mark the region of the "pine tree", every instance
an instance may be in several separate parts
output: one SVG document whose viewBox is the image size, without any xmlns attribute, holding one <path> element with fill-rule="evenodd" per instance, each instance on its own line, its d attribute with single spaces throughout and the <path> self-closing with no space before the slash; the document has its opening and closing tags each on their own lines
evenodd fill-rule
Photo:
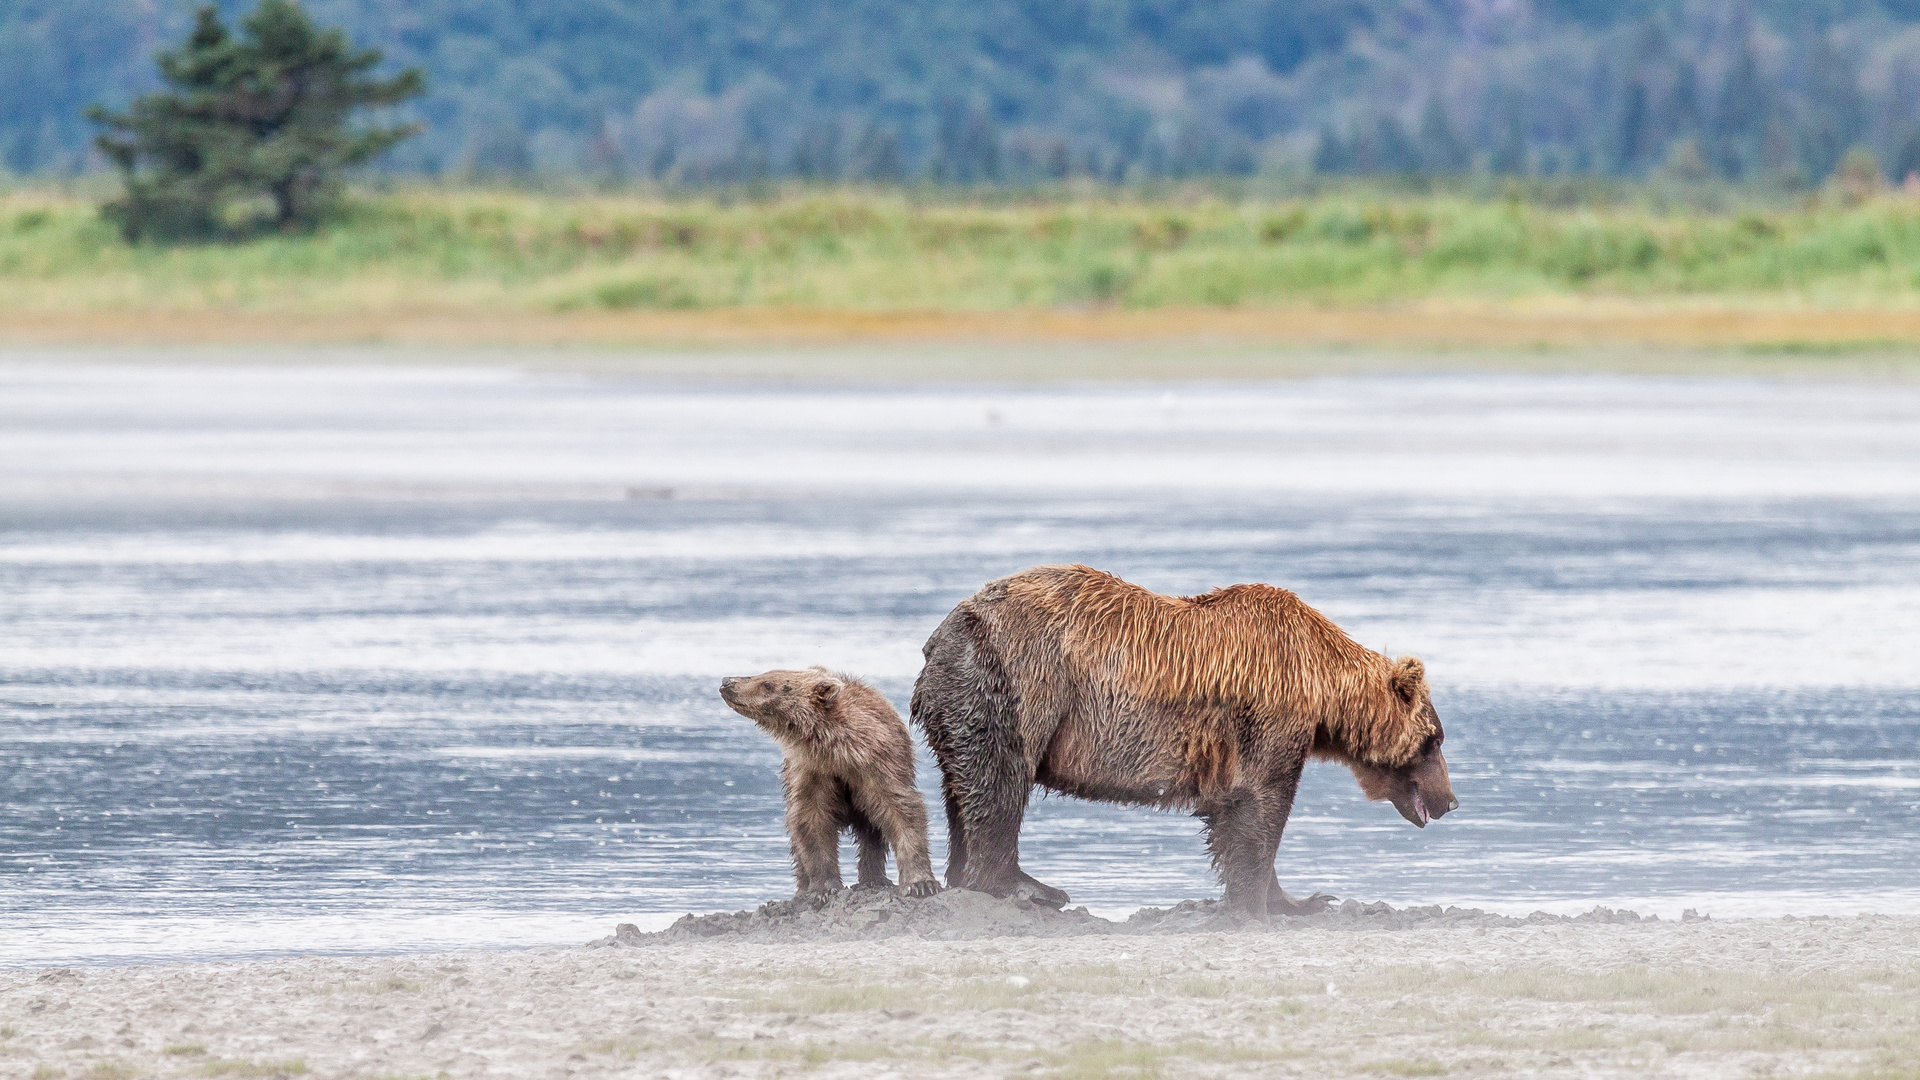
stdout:
<svg viewBox="0 0 1920 1080">
<path fill-rule="evenodd" d="M 1664 117 L 1664 126 L 1670 137 L 1680 138 L 1697 136 L 1700 132 L 1702 111 L 1700 106 L 1697 69 L 1693 63 L 1682 60 L 1675 68 L 1672 88 L 1668 96 Z"/>
<path fill-rule="evenodd" d="M 1744 39 L 1724 81 L 1714 122 L 1716 156 L 1722 174 L 1731 179 L 1740 179 L 1758 166 L 1772 115 L 1773 102 L 1750 40 Z"/>
<path fill-rule="evenodd" d="M 1490 170 L 1497 175 L 1522 175 L 1527 172 L 1528 148 L 1525 124 L 1520 114 L 1517 102 L 1510 101 L 1507 108 L 1504 131 L 1489 160 Z"/>
<path fill-rule="evenodd" d="M 1637 80 L 1628 87 L 1620 112 L 1614 147 L 1614 172 L 1625 175 L 1636 172 L 1653 151 L 1655 140 L 1646 86 Z"/>
<path fill-rule="evenodd" d="M 1805 45 L 1802 78 L 1806 100 L 1806 115 L 1800 126 L 1800 158 L 1809 175 L 1816 180 L 1826 177 L 1836 168 L 1846 150 L 1859 141 L 1867 127 L 1867 108 L 1859 87 L 1859 73 L 1850 59 L 1833 45 L 1827 34 L 1813 34 Z"/>
<path fill-rule="evenodd" d="M 1388 112 L 1376 121 L 1374 140 L 1377 171 L 1385 174 L 1404 176 L 1419 172 L 1421 164 L 1418 150 L 1398 117 Z"/>
<path fill-rule="evenodd" d="M 1310 166 L 1314 172 L 1327 175 L 1337 175 L 1349 172 L 1353 164 L 1350 150 L 1330 124 L 1321 124 Z"/>
<path fill-rule="evenodd" d="M 353 50 L 340 30 L 319 28 L 295 0 L 262 0 L 234 37 L 211 5 L 200 7 L 193 33 L 180 47 L 159 53 L 157 63 L 168 90 L 138 98 L 125 113 L 90 108 L 88 117 L 106 129 L 95 143 L 124 176 L 125 194 L 102 209 L 130 241 L 145 236 L 180 238 L 208 237 L 246 226 L 229 220 L 237 203 L 264 197 L 272 203 L 271 225 L 282 229 L 312 227 L 338 202 L 344 170 L 366 162 L 418 131 L 415 125 L 351 128 L 348 120 L 357 109 L 397 104 L 424 92 L 422 71 L 411 68 L 385 80 L 366 77 L 383 58 L 378 50 Z"/>
<path fill-rule="evenodd" d="M 1471 163 L 1469 150 L 1458 134 L 1444 105 L 1437 96 L 1429 98 L 1421 116 L 1418 138 L 1421 164 L 1424 171 L 1437 175 L 1457 175 L 1467 171 Z"/>
<path fill-rule="evenodd" d="M 1895 182 L 1904 183 L 1920 175 L 1920 127 L 1910 127 L 1900 145 L 1894 158 L 1890 176 Z"/>
</svg>

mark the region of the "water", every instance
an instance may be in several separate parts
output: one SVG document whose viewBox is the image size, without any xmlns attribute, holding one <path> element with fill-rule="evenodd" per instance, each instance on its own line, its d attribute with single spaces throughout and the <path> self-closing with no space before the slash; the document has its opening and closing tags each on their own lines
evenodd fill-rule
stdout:
<svg viewBox="0 0 1920 1080">
<path fill-rule="evenodd" d="M 790 891 L 773 746 L 714 696 L 719 676 L 819 661 L 869 676 L 904 710 L 922 641 L 948 608 L 987 579 L 1036 563 L 1081 560 L 1171 593 L 1254 579 L 1292 587 L 1369 645 L 1426 659 L 1462 810 L 1422 832 L 1360 794 L 1343 770 L 1311 767 L 1278 866 L 1289 891 L 1523 911 L 1621 905 L 1665 913 L 1920 912 L 1920 392 L 1911 387 L 1463 376 L 1214 387 L 790 388 L 660 385 L 477 368 L 94 366 L 24 356 L 0 370 L 0 803 L 0 965 L 574 943 L 628 921 L 747 906 Z M 1028 868 L 1105 914 L 1215 892 L 1192 818 L 1053 798 L 1036 800 L 1022 844 Z"/>
</svg>

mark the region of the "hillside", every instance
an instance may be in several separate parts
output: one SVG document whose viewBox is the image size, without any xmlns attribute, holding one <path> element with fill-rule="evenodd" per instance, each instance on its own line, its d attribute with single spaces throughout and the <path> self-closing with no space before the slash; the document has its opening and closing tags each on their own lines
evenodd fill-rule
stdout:
<svg viewBox="0 0 1920 1080">
<path fill-rule="evenodd" d="M 781 176 L 983 182 L 1080 175 L 1112 180 L 1310 168 L 1347 173 L 1492 171 L 1637 175 L 1659 167 L 1794 184 L 1823 179 L 1848 146 L 1864 141 L 1897 176 L 1920 164 L 1920 0 L 1601 2 L 1594 0 L 923 0 L 763 0 L 310 0 L 311 10 L 399 63 L 425 66 L 433 89 L 417 109 L 429 132 L 394 156 L 393 169 L 507 175 L 544 171 L 696 184 Z M 0 162 L 16 173 L 58 173 L 87 167 L 86 103 L 116 103 L 151 85 L 152 51 L 182 35 L 192 4 L 178 0 L 0 0 Z"/>
</svg>

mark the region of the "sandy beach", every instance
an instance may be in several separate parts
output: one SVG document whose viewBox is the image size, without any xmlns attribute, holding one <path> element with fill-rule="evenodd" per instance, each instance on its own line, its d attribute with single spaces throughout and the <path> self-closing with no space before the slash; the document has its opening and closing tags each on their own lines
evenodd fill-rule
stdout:
<svg viewBox="0 0 1920 1080">
<path fill-rule="evenodd" d="M 12 1078 L 556 1076 L 1127 1076 L 1898 1077 L 1920 1069 L 1920 917 L 1844 918 L 1617 923 L 1559 921 L 1403 929 L 1341 929 L 1282 919 L 1274 929 L 1195 934 L 775 942 L 645 939 L 637 946 L 375 957 L 307 957 L 248 963 L 0 972 L 0 1076 Z"/>
</svg>

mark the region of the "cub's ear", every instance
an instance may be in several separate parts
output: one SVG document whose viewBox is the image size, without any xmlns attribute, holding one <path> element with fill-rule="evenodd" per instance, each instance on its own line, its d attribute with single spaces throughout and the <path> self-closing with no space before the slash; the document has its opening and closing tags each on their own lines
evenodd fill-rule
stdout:
<svg viewBox="0 0 1920 1080">
<path fill-rule="evenodd" d="M 813 689 L 814 704 L 823 711 L 829 708 L 837 701 L 842 689 L 842 683 L 836 678 L 825 676 L 815 683 Z"/>
<path fill-rule="evenodd" d="M 1418 658 L 1408 656 L 1398 659 L 1392 667 L 1389 682 L 1394 693 L 1404 701 L 1410 704 L 1417 700 L 1420 691 L 1424 684 L 1424 666 Z"/>
</svg>

